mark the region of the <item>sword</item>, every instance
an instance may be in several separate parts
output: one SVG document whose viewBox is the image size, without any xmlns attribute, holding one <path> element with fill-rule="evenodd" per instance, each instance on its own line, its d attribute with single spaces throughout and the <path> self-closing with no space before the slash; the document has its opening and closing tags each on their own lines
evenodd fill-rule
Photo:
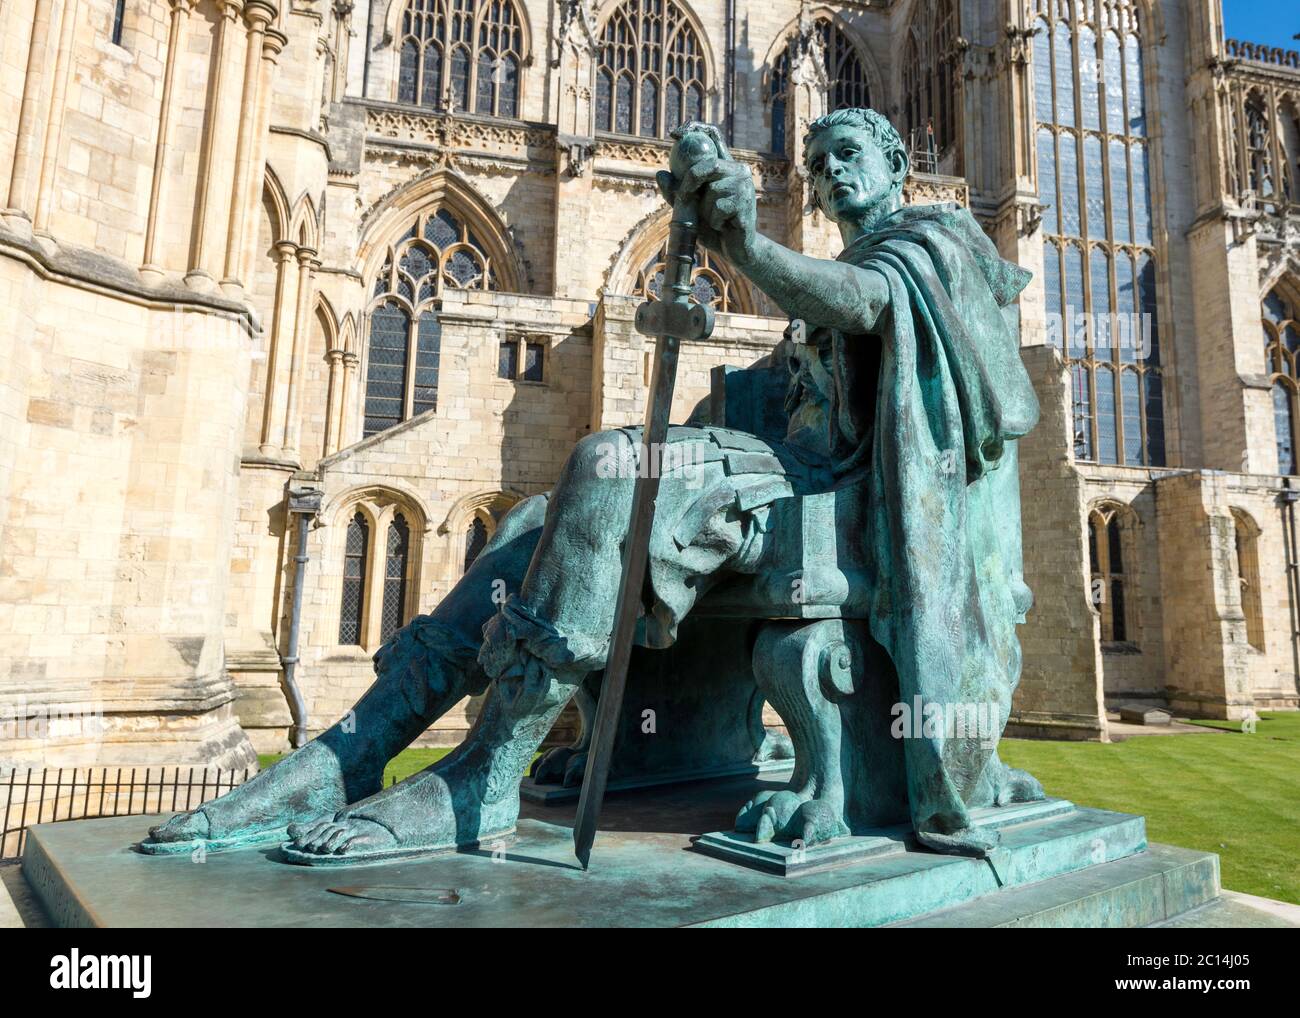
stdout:
<svg viewBox="0 0 1300 1018">
<path fill-rule="evenodd" d="M 641 600 L 659 482 L 662 452 L 667 436 L 680 343 L 709 337 L 715 321 L 712 307 L 689 302 L 697 239 L 697 203 L 692 199 L 675 198 L 667 251 L 665 277 L 659 298 L 639 305 L 634 325 L 641 334 L 657 339 L 628 533 L 624 543 L 621 576 L 610 643 L 574 828 L 575 853 L 583 869 L 587 870 L 608 776 Z M 729 157 L 716 128 L 693 121 L 674 129 L 670 168 L 673 179 L 678 182 L 694 162 L 712 156 Z"/>
</svg>

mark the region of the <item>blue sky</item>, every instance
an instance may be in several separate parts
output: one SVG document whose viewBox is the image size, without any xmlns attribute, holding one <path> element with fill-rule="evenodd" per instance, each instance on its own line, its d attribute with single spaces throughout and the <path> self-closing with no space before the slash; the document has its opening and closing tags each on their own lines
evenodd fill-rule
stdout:
<svg viewBox="0 0 1300 1018">
<path fill-rule="evenodd" d="M 1300 41 L 1292 37 L 1300 30 L 1300 7 L 1291 0 L 1285 0 L 1279 3 L 1272 0 L 1223 0 L 1226 37 L 1291 49 L 1300 49 Z"/>
</svg>

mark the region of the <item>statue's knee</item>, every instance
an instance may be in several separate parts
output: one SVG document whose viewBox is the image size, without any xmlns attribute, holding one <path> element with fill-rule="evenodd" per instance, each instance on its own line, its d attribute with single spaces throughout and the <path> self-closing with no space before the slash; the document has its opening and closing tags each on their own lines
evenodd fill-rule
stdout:
<svg viewBox="0 0 1300 1018">
<path fill-rule="evenodd" d="M 582 438 L 576 445 L 565 468 L 568 481 L 608 480 L 635 476 L 636 446 L 625 432 L 616 430 L 593 433 Z"/>
</svg>

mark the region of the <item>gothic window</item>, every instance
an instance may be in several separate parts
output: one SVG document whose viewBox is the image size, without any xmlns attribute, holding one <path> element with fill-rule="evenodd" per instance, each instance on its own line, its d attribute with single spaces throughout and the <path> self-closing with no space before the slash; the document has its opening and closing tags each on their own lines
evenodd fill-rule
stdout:
<svg viewBox="0 0 1300 1018">
<path fill-rule="evenodd" d="M 1120 516 L 1120 507 L 1108 503 L 1093 509 L 1089 516 L 1089 547 L 1092 602 L 1101 615 L 1101 640 L 1106 643 L 1126 642 L 1131 639 L 1133 630 L 1129 617 L 1129 600 L 1126 596 L 1125 543 Z"/>
<path fill-rule="evenodd" d="M 1296 400 L 1300 376 L 1297 370 L 1297 358 L 1300 354 L 1300 325 L 1293 305 L 1274 290 L 1263 301 L 1262 324 L 1264 347 L 1264 364 L 1272 385 L 1275 435 L 1279 474 L 1298 474 L 1296 425 L 1300 420 L 1300 403 Z"/>
<path fill-rule="evenodd" d="M 460 540 L 462 570 L 468 570 L 495 534 L 500 522 L 517 502 L 517 497 L 502 491 L 477 497 L 467 517 L 458 517 L 461 521 L 448 528 L 454 540 Z"/>
<path fill-rule="evenodd" d="M 1269 111 L 1263 99 L 1255 92 L 1246 99 L 1245 115 L 1246 121 L 1247 176 L 1249 190 L 1254 191 L 1255 199 L 1263 201 L 1275 197 L 1274 182 L 1272 129 Z"/>
<path fill-rule="evenodd" d="M 401 23 L 401 39 L 399 43 L 398 101 L 432 108 L 510 118 L 518 117 L 520 72 L 524 54 L 523 20 L 513 0 L 407 0 Z"/>
<path fill-rule="evenodd" d="M 113 45 L 122 46 L 124 28 L 126 0 L 115 0 L 113 17 L 110 36 Z"/>
<path fill-rule="evenodd" d="M 381 642 L 387 642 L 391 637 L 406 621 L 407 579 L 410 545 L 410 529 L 404 517 L 399 511 L 389 523 L 387 537 L 381 621 Z"/>
<path fill-rule="evenodd" d="M 365 604 L 366 567 L 369 529 L 365 516 L 358 510 L 347 525 L 339 635 L 339 643 L 343 645 L 360 645 Z"/>
<path fill-rule="evenodd" d="M 1231 512 L 1233 516 L 1238 580 L 1241 596 L 1241 604 L 1246 623 L 1248 644 L 1257 650 L 1264 650 L 1264 635 L 1258 557 L 1259 528 L 1245 511 L 1233 508 Z"/>
<path fill-rule="evenodd" d="M 1165 465 L 1162 376 L 1157 315 L 1158 260 L 1154 243 L 1140 25 L 1135 0 L 1038 0 L 1033 47 L 1034 94 L 1038 125 L 1036 143 L 1040 201 L 1048 206 L 1044 214 L 1044 281 L 1049 339 L 1062 350 L 1071 369 L 1075 458 L 1080 460 L 1139 466 Z"/>
<path fill-rule="evenodd" d="M 959 36 L 956 0 L 941 0 L 937 5 L 918 5 L 908 32 L 903 64 L 903 86 L 906 135 L 919 166 L 932 170 L 937 167 L 937 159 L 953 145 L 957 135 L 960 77 L 957 66 L 960 56 L 957 44 Z"/>
<path fill-rule="evenodd" d="M 419 216 L 410 229 L 389 249 L 386 262 L 372 285 L 363 435 L 368 436 L 385 430 L 403 421 L 436 408 L 441 331 L 436 309 L 443 289 L 496 289 L 496 280 L 487 253 L 472 231 L 446 208 Z"/>
<path fill-rule="evenodd" d="M 706 87 L 703 45 L 695 29 L 674 0 L 625 0 L 608 18 L 602 30 L 596 87 L 596 127 L 605 132 L 663 138 L 682 122 L 703 119 Z"/>
<path fill-rule="evenodd" d="M 829 84 L 828 104 L 830 109 L 870 107 L 870 98 L 865 67 L 857 49 L 839 25 L 828 16 L 817 18 L 816 31 L 824 68 Z M 771 151 L 780 154 L 787 153 L 787 140 L 785 135 L 786 101 L 790 70 L 790 45 L 786 44 L 775 60 L 770 77 L 769 92 L 771 111 Z"/>
<path fill-rule="evenodd" d="M 720 257 L 702 248 L 697 248 L 696 263 L 692 273 L 692 289 L 691 300 L 696 303 L 710 305 L 718 312 L 751 314 L 747 291 L 742 284 L 737 284 L 735 273 Z M 638 274 L 636 293 L 646 299 L 655 299 L 660 296 L 667 264 L 667 240 Z"/>
<path fill-rule="evenodd" d="M 373 653 L 407 623 L 414 606 L 413 590 L 417 589 L 422 527 L 419 509 L 388 490 L 375 489 L 364 493 L 340 511 L 347 522 L 342 551 L 343 567 L 339 632 L 339 645 L 352 645 Z"/>
</svg>

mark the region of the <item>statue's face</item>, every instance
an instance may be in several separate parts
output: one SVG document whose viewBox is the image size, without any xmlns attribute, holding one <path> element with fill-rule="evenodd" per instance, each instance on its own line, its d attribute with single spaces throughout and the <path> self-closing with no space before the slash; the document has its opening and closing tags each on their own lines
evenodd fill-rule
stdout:
<svg viewBox="0 0 1300 1018">
<path fill-rule="evenodd" d="M 806 157 L 807 165 L 822 208 L 834 222 L 864 218 L 891 195 L 907 166 L 902 159 L 896 159 L 894 166 L 873 140 L 860 129 L 850 125 L 838 125 L 817 134 L 809 144 Z"/>
</svg>

